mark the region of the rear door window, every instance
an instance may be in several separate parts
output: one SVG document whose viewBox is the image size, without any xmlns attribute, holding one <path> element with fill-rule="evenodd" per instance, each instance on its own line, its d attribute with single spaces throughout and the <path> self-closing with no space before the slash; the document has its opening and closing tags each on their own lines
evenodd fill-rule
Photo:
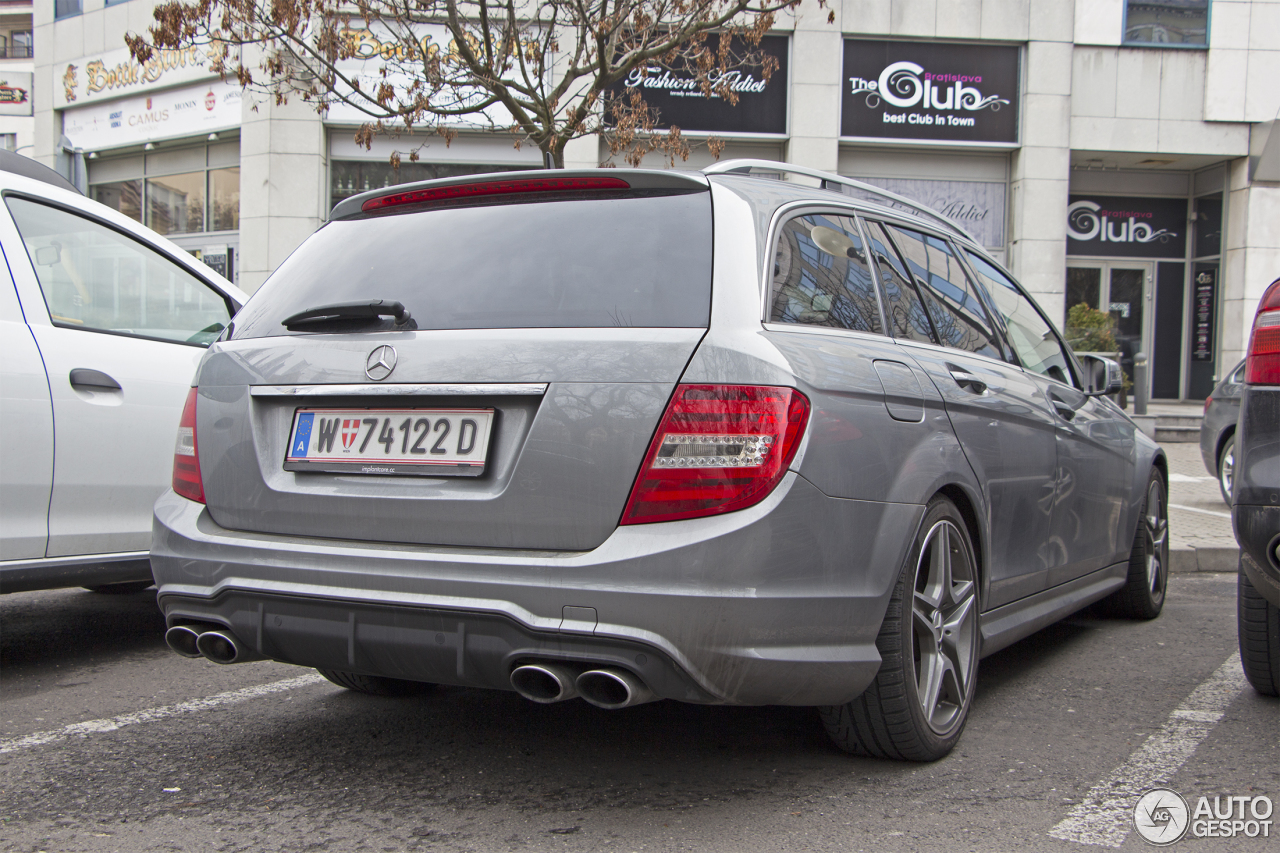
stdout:
<svg viewBox="0 0 1280 853">
<path fill-rule="evenodd" d="M 786 222 L 779 231 L 775 255 L 770 322 L 793 323 L 883 334 L 884 330 L 878 301 L 863 241 L 855 219 L 849 216 L 810 214 L 796 217 Z"/>
<path fill-rule="evenodd" d="M 941 345 L 999 359 L 1001 355 L 999 344 L 981 301 L 947 242 L 935 236 L 890 224 L 888 228 L 924 300 Z"/>
<path fill-rule="evenodd" d="M 880 223 L 866 219 L 867 237 L 885 299 L 885 311 L 891 332 L 895 338 L 927 343 L 936 343 L 931 322 L 915 285 Z"/>
<path fill-rule="evenodd" d="M 282 264 L 236 318 L 235 339 L 289 334 L 281 321 L 299 311 L 341 303 L 380 300 L 402 302 L 419 329 L 658 327 L 705 327 L 709 324 L 712 259 L 712 216 L 709 191 L 686 193 L 461 206 L 330 222 L 311 237 Z"/>
</svg>

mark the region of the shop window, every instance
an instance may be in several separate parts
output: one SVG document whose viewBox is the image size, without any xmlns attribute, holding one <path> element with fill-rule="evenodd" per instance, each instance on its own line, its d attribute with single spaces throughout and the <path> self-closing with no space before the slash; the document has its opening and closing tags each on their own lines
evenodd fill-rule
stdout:
<svg viewBox="0 0 1280 853">
<path fill-rule="evenodd" d="M 864 245 L 853 217 L 830 215 L 806 215 L 789 220 L 779 232 L 775 260 L 772 304 L 770 318 L 771 322 L 804 324 L 883 334 L 879 307 Z"/>
<path fill-rule="evenodd" d="M 413 182 L 491 172 L 523 170 L 529 166 L 521 166 L 462 163 L 447 164 L 402 162 L 398 169 L 384 161 L 333 161 L 331 171 L 331 207 L 348 197 L 367 191 Z"/>
<path fill-rule="evenodd" d="M 6 133 L 4 134 L 0 134 L 0 149 L 8 151 L 16 151 L 17 143 L 17 133 Z"/>
<path fill-rule="evenodd" d="M 1127 0 L 1125 14 L 1124 43 L 1135 45 L 1154 45 L 1164 47 L 1177 47 L 1208 48 L 1209 0 Z"/>
<path fill-rule="evenodd" d="M 145 176 L 107 181 L 95 180 L 91 170 L 90 197 L 151 228 L 159 233 L 171 236 L 216 231 L 236 231 L 239 224 L 239 167 L 205 168 L 190 169 L 194 158 L 196 167 L 206 162 L 205 149 L 194 149 L 195 158 L 185 156 L 161 162 L 159 171 L 186 167 L 185 171 L 174 174 L 152 174 L 157 165 L 148 163 Z M 114 177 L 122 171 L 128 176 L 130 170 L 111 165 L 110 174 L 102 177 Z M 144 171 L 140 157 L 135 173 Z"/>
<path fill-rule="evenodd" d="M 146 225 L 158 233 L 167 235 L 199 232 L 204 231 L 205 181 L 206 174 L 204 171 L 146 179 L 147 214 Z"/>
<path fill-rule="evenodd" d="M 91 195 L 94 200 L 118 211 L 124 215 L 138 222 L 142 222 L 142 192 L 143 183 L 140 179 L 97 185 L 91 187 Z"/>
</svg>

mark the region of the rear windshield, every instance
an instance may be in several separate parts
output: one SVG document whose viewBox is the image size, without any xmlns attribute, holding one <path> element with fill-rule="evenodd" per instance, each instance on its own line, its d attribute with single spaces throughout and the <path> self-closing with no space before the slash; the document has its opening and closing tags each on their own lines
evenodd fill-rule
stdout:
<svg viewBox="0 0 1280 853">
<path fill-rule="evenodd" d="M 329 223 L 311 237 L 282 264 L 235 318 L 234 339 L 288 334 L 281 321 L 297 312 L 338 303 L 380 300 L 402 302 L 420 329 L 615 327 L 705 327 L 709 324 L 712 246 L 710 193 L 705 191 L 684 194 L 493 205 L 430 210 Z"/>
</svg>

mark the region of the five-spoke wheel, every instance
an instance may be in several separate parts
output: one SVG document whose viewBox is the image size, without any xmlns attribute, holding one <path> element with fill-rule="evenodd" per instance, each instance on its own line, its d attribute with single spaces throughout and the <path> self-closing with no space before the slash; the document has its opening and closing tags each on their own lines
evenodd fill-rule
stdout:
<svg viewBox="0 0 1280 853">
<path fill-rule="evenodd" d="M 848 704 L 821 709 L 827 732 L 840 747 L 853 753 L 878 757 L 927 761 L 944 757 L 958 741 L 973 698 L 980 644 L 977 564 L 966 523 L 953 502 L 940 495 L 929 502 L 919 532 L 893 592 L 877 642 L 883 663 L 873 684 L 860 696 Z"/>
<path fill-rule="evenodd" d="M 1146 494 L 1136 528 L 1130 556 L 1127 584 L 1102 602 L 1105 608 L 1114 614 L 1131 618 L 1150 619 L 1159 615 L 1163 607 L 1168 578 L 1169 547 L 1168 512 L 1164 479 L 1158 469 L 1153 469 L 1149 475 Z"/>
</svg>

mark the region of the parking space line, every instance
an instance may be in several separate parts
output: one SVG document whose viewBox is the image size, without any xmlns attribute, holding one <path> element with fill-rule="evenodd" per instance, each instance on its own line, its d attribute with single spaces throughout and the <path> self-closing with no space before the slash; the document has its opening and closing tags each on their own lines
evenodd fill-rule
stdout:
<svg viewBox="0 0 1280 853">
<path fill-rule="evenodd" d="M 1111 847 L 1121 847 L 1132 828 L 1132 810 L 1139 797 L 1153 787 L 1168 785 L 1174 775 L 1221 719 L 1230 705 L 1246 687 L 1239 654 L 1235 653 L 1191 693 L 1181 706 L 1172 712 L 1162 728 L 1131 754 L 1128 760 L 1090 790 L 1082 802 L 1073 807 L 1067 817 L 1049 831 L 1050 836 L 1066 841 Z"/>
<path fill-rule="evenodd" d="M 326 681 L 322 676 L 313 673 L 307 675 L 227 692 L 172 705 L 124 714 L 112 718 L 87 721 L 68 725 L 60 729 L 39 732 L 24 736 L 0 740 L 0 755 L 45 745 L 77 736 L 84 737 L 92 734 L 113 731 L 126 726 L 152 722 L 182 714 L 209 710 L 220 706 L 237 703 Z"/>
<path fill-rule="evenodd" d="M 1170 503 L 1168 508 L 1202 514 L 1229 519 L 1233 518 L 1231 513 L 1211 510 Z"/>
</svg>

